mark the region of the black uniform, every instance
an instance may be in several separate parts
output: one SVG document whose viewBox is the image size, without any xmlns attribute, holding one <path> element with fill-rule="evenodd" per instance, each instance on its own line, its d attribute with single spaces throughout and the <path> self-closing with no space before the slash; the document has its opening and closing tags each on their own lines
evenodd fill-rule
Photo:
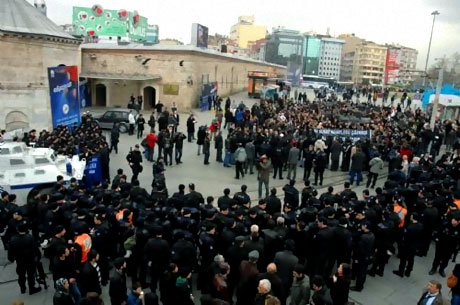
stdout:
<svg viewBox="0 0 460 305">
<path fill-rule="evenodd" d="M 29 288 L 29 292 L 32 294 L 37 288 L 35 286 L 35 270 L 36 266 L 35 261 L 39 253 L 38 245 L 34 238 L 30 234 L 26 233 L 19 233 L 11 238 L 9 245 L 8 256 L 8 260 L 12 262 L 16 261 L 17 266 L 16 271 L 18 275 L 18 282 L 22 293 L 24 293 L 26 289 L 26 273 L 27 275 L 27 280 Z"/>
</svg>

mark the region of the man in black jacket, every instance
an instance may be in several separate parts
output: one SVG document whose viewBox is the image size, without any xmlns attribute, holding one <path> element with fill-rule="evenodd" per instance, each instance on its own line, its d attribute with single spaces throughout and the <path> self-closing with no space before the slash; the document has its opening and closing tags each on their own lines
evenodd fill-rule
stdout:
<svg viewBox="0 0 460 305">
<path fill-rule="evenodd" d="M 114 149 L 116 154 L 118 154 L 118 146 L 120 133 L 119 132 L 119 128 L 117 124 L 115 122 L 111 130 L 110 139 L 111 143 L 109 151 L 110 154 L 112 151 L 112 149 Z"/>
<path fill-rule="evenodd" d="M 420 250 L 422 242 L 423 230 L 423 225 L 419 221 L 421 217 L 418 213 L 414 212 L 410 217 L 411 223 L 404 229 L 404 233 L 400 250 L 402 251 L 399 253 L 400 259 L 399 269 L 392 272 L 401 277 L 405 276 L 409 277 L 411 273 L 413 267 L 415 254 Z"/>
<path fill-rule="evenodd" d="M 371 223 L 366 220 L 361 223 L 361 229 L 363 233 L 359 235 L 356 249 L 354 251 L 354 265 L 353 267 L 356 271 L 356 282 L 355 286 L 351 287 L 351 290 L 360 292 L 363 288 L 366 278 L 368 266 L 371 261 L 374 250 L 374 246 L 375 238 L 374 234 L 370 231 L 370 227 Z"/>
<path fill-rule="evenodd" d="M 175 149 L 175 160 L 177 165 L 183 163 L 181 160 L 182 156 L 183 145 L 183 141 L 187 138 L 186 137 L 182 132 L 177 132 L 175 135 L 174 141 Z"/>
<path fill-rule="evenodd" d="M 150 271 L 151 280 L 150 285 L 151 291 L 156 291 L 158 281 L 167 268 L 169 261 L 170 246 L 167 241 L 162 238 L 162 227 L 155 227 L 151 230 L 155 237 L 149 239 L 146 244 L 144 248 L 144 254 L 145 262 L 144 267 L 150 266 L 151 273 Z"/>
<path fill-rule="evenodd" d="M 81 295 L 85 296 L 89 292 L 95 292 L 100 295 L 102 291 L 101 286 L 101 274 L 99 266 L 97 262 L 99 258 L 99 254 L 95 250 L 91 250 L 88 254 L 86 263 L 83 265 L 80 276 L 80 280 L 79 282 Z"/>
<path fill-rule="evenodd" d="M 356 181 L 358 186 L 363 179 L 362 178 L 362 173 L 366 159 L 366 157 L 359 147 L 356 147 L 356 151 L 351 158 L 350 179 L 350 184 L 353 185 L 355 177 L 356 175 Z"/>
<path fill-rule="evenodd" d="M 12 264 L 15 260 L 17 265 L 16 271 L 18 275 L 18 281 L 22 295 L 26 290 L 26 273 L 27 275 L 27 280 L 29 288 L 29 294 L 31 295 L 41 291 L 41 287 L 35 287 L 35 269 L 36 267 L 35 260 L 39 252 L 38 245 L 34 238 L 28 232 L 27 225 L 20 222 L 17 226 L 18 234 L 12 237 L 9 244 L 8 255 L 8 259 Z"/>
<path fill-rule="evenodd" d="M 124 273 L 124 269 L 126 268 L 126 263 L 123 257 L 119 257 L 114 260 L 114 269 L 111 274 L 110 279 L 109 294 L 112 305 L 124 305 L 127 299 L 127 294 L 126 277 Z"/>
<path fill-rule="evenodd" d="M 142 156 L 140 150 L 140 146 L 136 143 L 134 150 L 130 151 L 128 154 L 126 158 L 132 170 L 133 174 L 131 181 L 132 182 L 137 179 L 140 172 L 142 172 Z"/>
<path fill-rule="evenodd" d="M 189 118 L 187 120 L 187 126 L 188 142 L 192 142 L 192 140 L 195 140 L 194 134 L 195 132 L 195 125 L 196 121 L 193 114 L 190 114 Z"/>
</svg>

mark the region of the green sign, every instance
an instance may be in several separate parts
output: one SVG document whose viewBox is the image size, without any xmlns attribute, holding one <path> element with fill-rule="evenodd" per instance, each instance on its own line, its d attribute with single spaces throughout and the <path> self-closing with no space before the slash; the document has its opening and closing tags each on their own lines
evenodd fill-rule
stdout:
<svg viewBox="0 0 460 305">
<path fill-rule="evenodd" d="M 77 35 L 86 36 L 111 36 L 114 41 L 119 37 L 128 37 L 132 40 L 137 41 L 146 41 L 147 18 L 137 15 L 132 12 L 128 12 L 124 10 L 111 10 L 99 8 L 99 11 L 93 8 L 81 7 L 73 7 L 73 24 Z"/>
</svg>

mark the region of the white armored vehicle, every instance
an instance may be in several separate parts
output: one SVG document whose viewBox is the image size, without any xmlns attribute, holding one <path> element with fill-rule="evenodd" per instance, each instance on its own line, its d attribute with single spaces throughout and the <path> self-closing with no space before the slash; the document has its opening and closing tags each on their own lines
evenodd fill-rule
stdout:
<svg viewBox="0 0 460 305">
<path fill-rule="evenodd" d="M 19 142 L 2 142 L 0 145 L 0 191 L 6 191 L 17 195 L 17 205 L 24 205 L 31 190 L 35 188 L 40 190 L 48 188 L 54 184 L 58 175 L 63 176 L 65 181 L 69 181 L 73 177 L 80 181 L 83 177 L 86 164 L 86 159 L 80 161 L 78 156 L 75 156 L 71 159 L 63 155 L 56 155 L 53 149 L 47 148 L 35 148 L 27 147 L 25 143 Z"/>
</svg>

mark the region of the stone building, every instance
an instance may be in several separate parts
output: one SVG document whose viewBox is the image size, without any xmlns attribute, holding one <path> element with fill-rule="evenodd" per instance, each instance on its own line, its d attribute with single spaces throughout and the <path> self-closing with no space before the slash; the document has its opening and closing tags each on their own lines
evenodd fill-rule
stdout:
<svg viewBox="0 0 460 305">
<path fill-rule="evenodd" d="M 61 64 L 68 65 L 80 65 L 80 54 L 79 49 L 80 41 L 65 32 L 51 21 L 39 10 L 24 0 L 0 0 L 0 128 L 10 130 L 18 128 L 29 128 L 42 129 L 51 127 L 51 115 L 47 68 L 57 66 Z"/>
<path fill-rule="evenodd" d="M 82 44 L 82 68 L 80 77 L 88 78 L 91 88 L 93 106 L 111 107 L 118 106 L 126 107 L 132 93 L 135 96 L 141 95 L 144 99 L 143 108 L 148 111 L 159 101 L 166 106 L 170 106 L 175 101 L 181 111 L 187 110 L 198 106 L 203 85 L 212 82 L 218 82 L 218 96 L 225 96 L 246 90 L 248 83 L 248 71 L 269 71 L 280 76 L 284 76 L 286 72 L 286 67 L 210 50 L 197 48 L 192 46 L 172 45 L 155 45 L 149 46 L 137 44 L 120 45 L 95 43 L 95 44 Z"/>
</svg>

